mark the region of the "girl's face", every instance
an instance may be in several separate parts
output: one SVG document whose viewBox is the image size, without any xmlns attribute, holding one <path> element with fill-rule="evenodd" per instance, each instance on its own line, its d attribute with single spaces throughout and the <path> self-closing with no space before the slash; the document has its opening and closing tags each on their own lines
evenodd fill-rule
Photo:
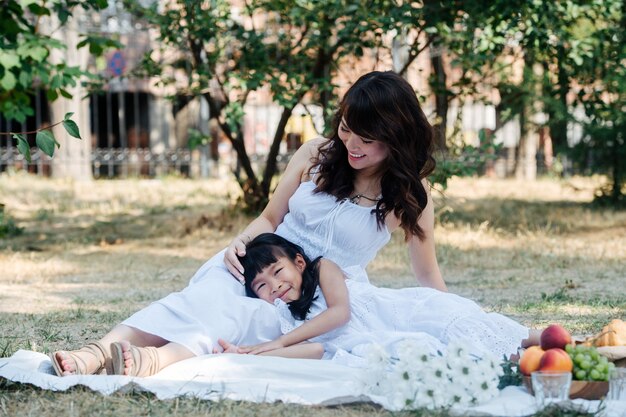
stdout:
<svg viewBox="0 0 626 417">
<path fill-rule="evenodd" d="M 286 303 L 297 300 L 301 297 L 302 273 L 307 265 L 299 253 L 294 260 L 284 256 L 278 257 L 276 262 L 272 263 L 255 276 L 251 284 L 251 288 L 256 295 L 261 299 L 273 304 L 276 299 L 280 299 Z"/>
<path fill-rule="evenodd" d="M 348 152 L 348 159 L 350 166 L 356 170 L 369 170 L 376 171 L 381 164 L 385 161 L 388 155 L 388 148 L 386 144 L 382 142 L 362 137 L 351 131 L 342 117 L 338 131 L 338 135 Z"/>
</svg>

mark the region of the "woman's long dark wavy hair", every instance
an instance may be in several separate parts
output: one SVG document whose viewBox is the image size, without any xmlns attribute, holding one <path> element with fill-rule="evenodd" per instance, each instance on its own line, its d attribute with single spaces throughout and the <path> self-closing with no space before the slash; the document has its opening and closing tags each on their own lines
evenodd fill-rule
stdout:
<svg viewBox="0 0 626 417">
<path fill-rule="evenodd" d="M 252 282 L 258 273 L 277 261 L 279 257 L 286 257 L 295 262 L 296 257 L 299 253 L 303 257 L 306 266 L 302 274 L 301 294 L 299 299 L 288 304 L 291 313 L 297 320 L 304 320 L 313 302 L 316 298 L 315 292 L 319 282 L 319 272 L 318 267 L 321 256 L 311 261 L 306 255 L 301 247 L 273 233 L 264 233 L 257 236 L 246 245 L 246 255 L 238 257 L 244 269 L 246 295 L 255 298 L 259 298 L 251 288 Z"/>
<path fill-rule="evenodd" d="M 388 213 L 392 211 L 399 220 L 407 241 L 412 234 L 424 239 L 424 233 L 417 223 L 428 201 L 428 194 L 421 181 L 435 169 L 435 161 L 432 155 L 434 147 L 434 137 L 432 127 L 423 112 L 413 89 L 409 83 L 394 72 L 371 72 L 359 78 L 344 95 L 334 119 L 332 136 L 319 147 L 319 154 L 312 167 L 319 166 L 316 191 L 332 194 L 339 200 L 349 197 L 354 193 L 355 170 L 349 166 L 347 150 L 339 137 L 338 131 L 342 117 L 350 130 L 365 139 L 380 141 L 386 144 L 388 149 L 388 157 L 381 165 L 379 173 L 382 197 L 378 202 L 374 210 L 379 228 L 383 226 Z"/>
</svg>

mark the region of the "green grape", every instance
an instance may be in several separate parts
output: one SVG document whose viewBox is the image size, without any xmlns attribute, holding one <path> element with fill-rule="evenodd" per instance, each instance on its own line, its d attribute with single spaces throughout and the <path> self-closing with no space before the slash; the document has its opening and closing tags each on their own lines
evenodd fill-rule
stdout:
<svg viewBox="0 0 626 417">
<path fill-rule="evenodd" d="M 576 353 L 574 357 L 572 358 L 574 363 L 580 364 L 581 363 L 584 361 L 585 357 L 582 353 Z"/>
<path fill-rule="evenodd" d="M 565 351 L 569 354 L 573 353 L 575 349 L 575 347 L 571 344 L 567 344 L 565 347 Z"/>
<path fill-rule="evenodd" d="M 595 347 L 579 345 L 572 348 L 568 353 L 574 365 L 573 370 L 573 375 L 576 380 L 584 380 L 607 381 L 610 370 L 616 366 L 604 356 L 599 353 Z"/>
</svg>

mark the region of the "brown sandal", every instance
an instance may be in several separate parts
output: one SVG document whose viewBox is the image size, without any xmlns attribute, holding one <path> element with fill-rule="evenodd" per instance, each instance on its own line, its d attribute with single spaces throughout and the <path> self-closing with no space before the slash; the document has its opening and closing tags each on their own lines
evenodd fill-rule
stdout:
<svg viewBox="0 0 626 417">
<path fill-rule="evenodd" d="M 160 363 L 157 348 L 151 346 L 147 347 L 138 347 L 129 343 L 133 363 L 130 369 L 126 370 L 122 344 L 127 342 L 115 342 L 111 344 L 112 365 L 113 373 L 117 375 L 122 375 L 142 377 L 147 377 L 155 374 L 160 371 Z"/>
<path fill-rule="evenodd" d="M 71 351 L 56 351 L 50 355 L 53 367 L 58 377 L 59 376 L 67 376 L 63 374 L 64 370 L 57 354 L 64 353 L 75 363 L 75 372 L 71 375 L 104 374 L 102 375 L 111 374 L 111 362 L 104 347 L 98 342 L 91 342 L 77 350 Z M 87 353 L 95 357 L 95 358 L 98 363 L 98 367 L 92 372 L 87 371 L 89 364 L 78 355 L 75 354 L 79 352 L 82 353 Z"/>
</svg>

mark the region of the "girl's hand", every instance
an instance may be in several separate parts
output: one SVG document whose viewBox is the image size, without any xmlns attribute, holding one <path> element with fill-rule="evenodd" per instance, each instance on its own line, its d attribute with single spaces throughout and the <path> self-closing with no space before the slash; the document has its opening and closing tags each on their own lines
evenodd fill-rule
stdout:
<svg viewBox="0 0 626 417">
<path fill-rule="evenodd" d="M 246 243 L 250 241 L 249 236 L 241 234 L 233 239 L 227 249 L 224 255 L 224 262 L 229 271 L 240 283 L 244 284 L 245 280 L 243 274 L 243 268 L 237 257 L 238 256 L 244 256 L 246 252 Z"/>
<path fill-rule="evenodd" d="M 246 347 L 239 347 L 243 354 L 244 353 L 251 354 L 255 355 L 274 350 L 279 349 L 286 347 L 283 341 L 282 342 L 281 338 L 275 340 L 252 346 Z"/>
<path fill-rule="evenodd" d="M 228 353 L 243 354 L 242 348 L 236 345 L 230 343 L 222 339 L 218 339 L 218 343 L 223 350 L 221 351 L 217 348 L 213 348 L 213 354 L 224 353 Z"/>
</svg>

